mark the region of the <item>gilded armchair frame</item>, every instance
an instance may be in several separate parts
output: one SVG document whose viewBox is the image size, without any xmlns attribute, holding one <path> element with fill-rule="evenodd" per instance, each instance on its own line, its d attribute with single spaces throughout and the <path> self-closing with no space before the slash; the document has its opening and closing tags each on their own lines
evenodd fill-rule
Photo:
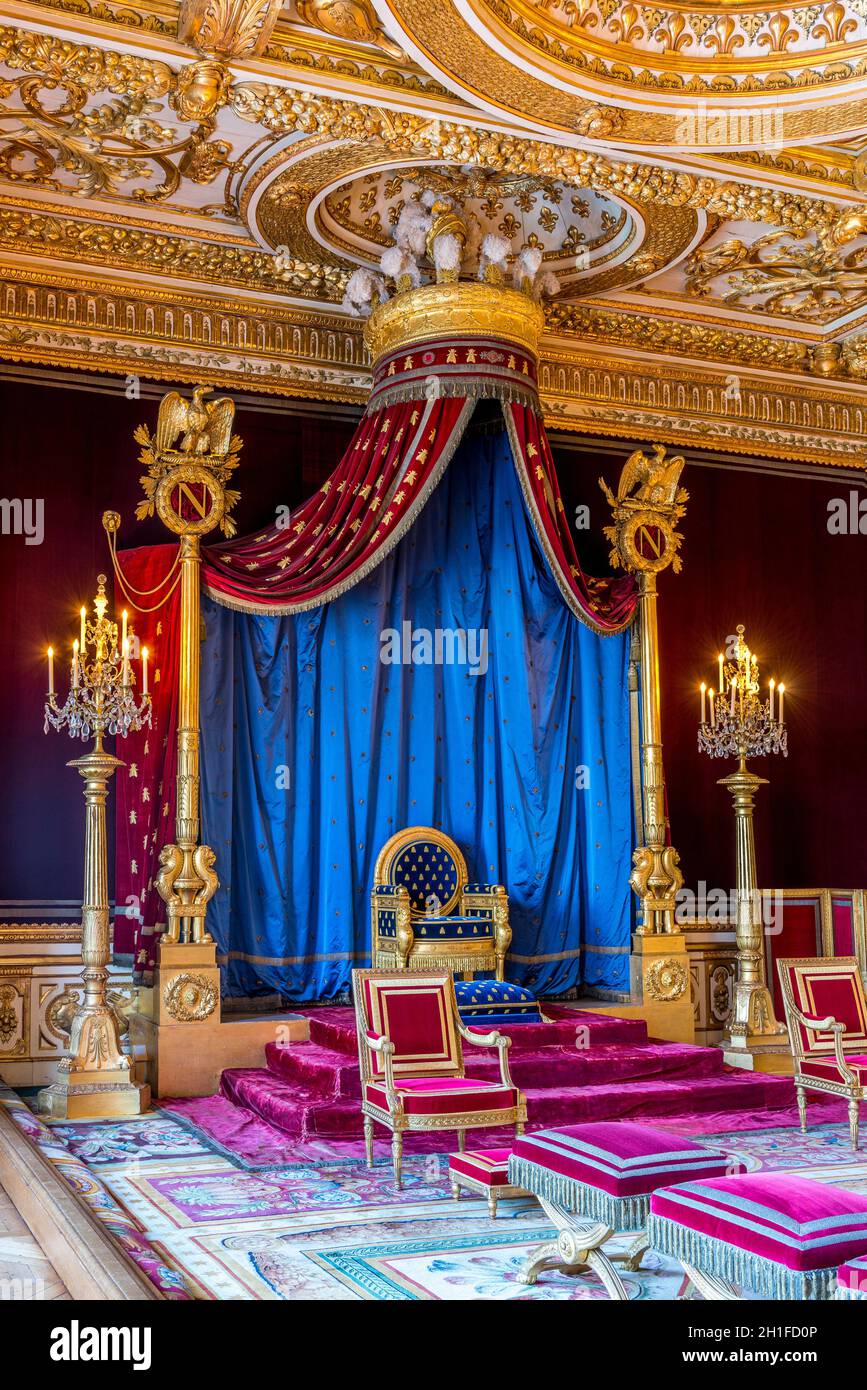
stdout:
<svg viewBox="0 0 867 1390">
<path fill-rule="evenodd" d="M 403 1135 L 407 1132 L 457 1131 L 459 1150 L 464 1151 L 466 1130 L 514 1125 L 516 1135 L 523 1133 L 527 1118 L 526 1098 L 515 1086 L 510 1073 L 508 1055 L 511 1039 L 495 1030 L 484 1034 L 464 1025 L 459 1013 L 451 974 L 442 968 L 414 974 L 414 982 L 442 982 L 447 998 L 447 1006 L 455 1028 L 456 1069 L 451 1075 L 464 1079 L 463 1044 L 498 1048 L 501 1085 L 516 1091 L 515 1107 L 422 1115 L 406 1113 L 400 1093 L 400 1078 L 394 1075 L 395 1045 L 387 1035 L 371 1036 L 364 1001 L 364 980 L 371 979 L 381 982 L 389 979 L 406 980 L 405 970 L 353 969 L 352 978 L 361 1080 L 361 1103 L 364 1125 L 366 1161 L 368 1169 L 374 1166 L 374 1124 L 379 1123 L 391 1132 L 392 1159 L 396 1187 L 402 1186 Z M 369 1082 L 385 1088 L 388 1109 L 384 1109 L 366 1097 Z M 374 1052 L 382 1058 L 382 1076 L 376 1075 L 371 1064 Z"/>
<path fill-rule="evenodd" d="M 445 833 L 431 827 L 415 826 L 402 831 L 391 837 L 377 856 L 371 900 L 371 958 L 374 968 L 421 970 L 443 967 L 471 978 L 476 972 L 493 971 L 498 982 L 504 979 L 505 958 L 512 940 L 507 893 L 502 885 L 469 884 L 466 862 L 457 844 Z M 458 871 L 458 882 L 454 893 L 433 918 L 413 908 L 408 890 L 403 885 L 393 885 L 391 876 L 393 864 L 403 849 L 419 840 L 429 841 L 443 848 L 453 859 Z M 476 941 L 470 938 L 438 940 L 421 938 L 413 926 L 421 920 L 435 921 L 437 917 L 447 918 L 457 907 L 458 915 L 489 919 L 492 924 L 491 936 Z M 381 931 L 384 918 L 392 915 L 395 927 L 394 936 Z"/>
<path fill-rule="evenodd" d="M 796 1002 L 789 971 L 801 967 L 815 973 L 839 971 L 841 967 L 851 967 L 855 989 L 860 996 L 862 1011 L 867 1019 L 867 1000 L 857 957 L 829 958 L 780 958 L 777 964 L 794 1063 L 794 1079 L 802 1133 L 807 1129 L 807 1090 L 811 1089 L 836 1095 L 847 1100 L 851 1142 L 854 1151 L 858 1151 L 860 1104 L 865 1097 L 865 1090 L 858 1073 L 849 1066 L 844 1042 L 845 1024 L 830 1016 L 820 1018 L 806 1013 Z M 829 1051 L 811 1053 L 803 1044 L 801 1026 L 809 1033 L 830 1033 L 833 1041 L 833 1060 L 836 1065 L 839 1079 L 815 1076 L 804 1072 L 803 1063 L 817 1058 L 830 1059 Z M 865 1050 L 864 1040 L 855 1045 L 862 1054 Z"/>
</svg>

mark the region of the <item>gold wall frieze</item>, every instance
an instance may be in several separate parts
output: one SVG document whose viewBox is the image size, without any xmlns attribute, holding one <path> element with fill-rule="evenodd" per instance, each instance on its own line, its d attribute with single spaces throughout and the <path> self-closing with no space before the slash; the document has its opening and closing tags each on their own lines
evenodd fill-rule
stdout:
<svg viewBox="0 0 867 1390">
<path fill-rule="evenodd" d="M 741 372 L 712 371 L 697 364 L 666 364 L 663 372 L 655 359 L 622 361 L 595 353 L 588 357 L 578 345 L 573 355 L 543 356 L 538 383 L 546 413 L 555 428 L 709 448 L 847 467 L 864 467 L 863 430 L 867 429 L 867 400 L 857 388 L 840 389 L 802 377 L 782 380 Z"/>
<path fill-rule="evenodd" d="M 159 380 L 208 384 L 288 397 L 365 403 L 370 388 L 370 370 L 359 322 L 285 306 L 227 305 L 176 291 L 155 296 L 96 281 L 86 288 L 35 279 L 18 267 L 3 267 L 0 297 L 0 359 Z M 844 381 L 819 381 L 790 369 L 785 378 L 762 363 L 733 370 L 692 360 L 662 362 L 658 353 L 631 351 L 623 357 L 591 341 L 567 345 L 542 339 L 539 383 L 547 421 L 558 430 L 648 439 L 838 466 L 863 465 L 867 410 L 862 391 Z"/>
<path fill-rule="evenodd" d="M 749 367 L 765 367 L 790 371 L 807 370 L 811 343 L 787 337 L 749 332 L 717 322 L 692 321 L 684 317 L 626 311 L 614 305 L 604 307 L 580 303 L 571 304 L 555 301 L 546 305 L 546 327 L 549 332 L 590 339 L 609 345 L 711 360 Z"/>
<path fill-rule="evenodd" d="M 145 290 L 96 280 L 83 286 L 76 277 L 59 284 L 56 273 L 37 276 L 30 270 L 0 265 L 0 358 L 184 381 L 231 385 L 246 382 L 251 389 L 310 398 L 361 401 L 369 391 L 369 368 L 359 325 L 326 313 L 309 312 L 277 304 L 264 305 L 181 292 Z"/>
</svg>

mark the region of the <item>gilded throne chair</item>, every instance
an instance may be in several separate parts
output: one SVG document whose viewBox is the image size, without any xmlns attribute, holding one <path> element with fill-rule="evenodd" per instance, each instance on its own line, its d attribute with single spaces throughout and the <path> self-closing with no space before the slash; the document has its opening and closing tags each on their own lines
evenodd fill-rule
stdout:
<svg viewBox="0 0 867 1390">
<path fill-rule="evenodd" d="M 468 882 L 467 865 L 457 844 L 447 835 L 430 827 L 413 827 L 397 833 L 385 844 L 376 861 L 371 899 L 372 933 L 372 965 L 388 969 L 425 969 L 443 967 L 472 978 L 476 972 L 493 971 L 497 981 L 503 982 L 505 957 L 511 941 L 508 899 L 503 886 Z"/>
<path fill-rule="evenodd" d="M 400 1188 L 404 1132 L 458 1131 L 460 1151 L 464 1151 L 466 1130 L 513 1125 L 517 1136 L 522 1133 L 527 1117 L 526 1100 L 511 1080 L 508 1062 L 509 1038 L 493 1030 L 469 1027 L 459 1017 L 452 974 L 443 968 L 429 971 L 354 969 L 351 976 L 355 1008 L 367 1166 L 373 1167 L 375 1122 L 391 1131 L 395 1183 Z M 499 1077 L 488 1081 L 465 1076 L 462 1044 L 499 1049 Z"/>
<path fill-rule="evenodd" d="M 860 1104 L 867 1094 L 867 1001 L 857 959 L 851 956 L 834 958 L 801 958 L 779 959 L 777 963 L 794 1062 L 794 1076 L 802 1131 L 807 1129 L 807 1089 L 825 1092 L 847 1099 L 852 1147 L 857 1151 L 858 1145 Z"/>
</svg>

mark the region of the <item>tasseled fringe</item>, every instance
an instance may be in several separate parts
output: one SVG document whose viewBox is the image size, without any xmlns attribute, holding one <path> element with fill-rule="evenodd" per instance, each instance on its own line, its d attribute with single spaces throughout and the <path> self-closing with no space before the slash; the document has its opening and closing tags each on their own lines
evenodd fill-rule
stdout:
<svg viewBox="0 0 867 1390">
<path fill-rule="evenodd" d="M 516 403 L 530 407 L 536 414 L 541 415 L 541 408 L 536 387 L 485 380 L 473 381 L 462 378 L 457 380 L 439 379 L 436 396 L 444 398 L 497 399 L 504 403 Z M 366 411 L 367 414 L 374 414 L 397 403 L 422 401 L 426 399 L 426 389 L 423 381 L 416 381 L 410 384 L 397 385 L 374 392 Z"/>
<path fill-rule="evenodd" d="M 794 1271 L 769 1259 L 739 1248 L 717 1238 L 701 1234 L 669 1218 L 651 1215 L 648 1224 L 648 1238 L 653 1248 L 701 1271 L 754 1291 L 765 1298 L 779 1300 L 824 1300 L 833 1298 L 836 1282 L 836 1266 L 807 1272 Z"/>
<path fill-rule="evenodd" d="M 556 1173 L 533 1161 L 513 1155 L 509 1158 L 509 1182 L 557 1204 L 577 1215 L 606 1223 L 616 1232 L 633 1232 L 643 1229 L 648 1217 L 650 1200 L 648 1195 L 617 1198 L 596 1187 Z"/>
<path fill-rule="evenodd" d="M 858 1288 L 840 1284 L 839 1283 L 834 1294 L 837 1301 L 860 1301 L 867 1300 L 867 1290 L 862 1290 Z"/>
</svg>

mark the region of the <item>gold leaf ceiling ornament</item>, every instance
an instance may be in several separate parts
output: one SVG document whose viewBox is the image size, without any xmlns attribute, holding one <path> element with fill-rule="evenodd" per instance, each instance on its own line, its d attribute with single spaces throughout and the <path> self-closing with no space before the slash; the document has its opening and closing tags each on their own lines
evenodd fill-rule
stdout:
<svg viewBox="0 0 867 1390">
<path fill-rule="evenodd" d="M 282 0 L 181 0 L 177 30 L 180 41 L 190 44 L 206 57 L 229 59 L 260 55 L 264 51 L 275 25 L 282 6 Z"/>
<path fill-rule="evenodd" d="M 863 128 L 862 84 L 867 72 L 867 19 L 856 0 L 845 0 L 845 14 L 838 16 L 832 5 L 791 10 L 769 0 L 742 0 L 736 5 L 681 3 L 655 7 L 618 0 L 607 8 L 595 3 L 579 16 L 538 0 L 457 0 L 431 5 L 428 0 L 379 0 L 381 13 L 391 15 L 391 26 L 429 74 L 490 114 L 518 119 L 538 129 L 568 133 L 575 130 L 576 104 L 583 100 L 620 112 L 616 140 L 637 148 L 698 146 L 709 149 L 753 148 L 766 140 L 761 119 L 772 94 L 779 144 L 844 136 Z M 742 106 L 731 119 L 694 121 L 697 102 L 706 106 L 708 115 L 726 114 L 735 96 Z M 834 40 L 830 42 L 815 22 L 821 15 Z M 750 117 L 756 122 L 752 134 L 747 132 Z"/>
<path fill-rule="evenodd" d="M 401 47 L 386 34 L 369 0 L 295 0 L 295 8 L 300 19 L 312 27 L 341 38 L 374 45 L 398 60 L 405 60 L 405 55 Z"/>
<path fill-rule="evenodd" d="M 397 112 L 305 92 L 301 93 L 267 83 L 240 83 L 232 89 L 231 104 L 235 114 L 280 135 L 298 131 L 366 145 L 374 142 L 389 150 L 395 159 L 426 157 L 460 165 L 481 166 L 495 172 L 519 169 L 528 175 L 554 179 L 622 197 L 639 204 L 650 203 L 708 211 L 721 217 L 803 229 L 828 229 L 840 221 L 841 206 L 798 193 L 713 178 L 653 165 L 614 159 L 595 150 L 556 145 L 549 142 L 422 116 L 413 112 Z"/>
<path fill-rule="evenodd" d="M 848 250 L 846 245 L 851 239 L 844 221 L 837 236 L 798 236 L 784 230 L 771 231 L 748 244 L 735 237 L 693 251 L 686 262 L 688 292 L 704 298 L 716 298 L 725 304 L 740 304 L 765 313 L 790 316 L 821 323 L 837 318 L 840 313 L 867 302 L 867 242 Z M 863 230 L 863 214 L 853 228 L 856 235 Z"/>
<path fill-rule="evenodd" d="M 69 187 L 62 174 L 72 175 L 72 191 L 83 198 L 104 194 L 118 195 L 127 184 L 129 196 L 141 202 L 160 202 L 175 192 L 185 176 L 198 184 L 210 182 L 231 162 L 228 143 L 208 140 L 215 127 L 215 111 L 228 97 L 229 77 L 219 64 L 204 62 L 184 67 L 177 76 L 167 64 L 4 26 L 0 30 L 0 62 L 10 71 L 27 75 L 7 79 L 0 88 L 5 103 L 0 108 L 0 175 L 13 182 L 40 184 L 57 192 Z M 165 122 L 165 97 L 182 120 L 199 122 L 193 130 L 182 135 Z M 94 99 L 109 93 L 115 100 L 93 105 Z"/>
</svg>

